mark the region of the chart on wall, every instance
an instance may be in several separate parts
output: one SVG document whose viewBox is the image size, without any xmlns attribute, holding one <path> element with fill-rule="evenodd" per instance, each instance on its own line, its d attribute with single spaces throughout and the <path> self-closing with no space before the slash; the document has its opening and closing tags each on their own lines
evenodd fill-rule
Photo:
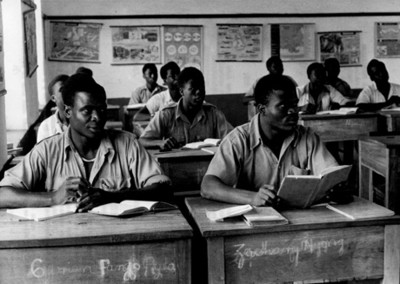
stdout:
<svg viewBox="0 0 400 284">
<path fill-rule="evenodd" d="M 49 60 L 66 61 L 89 62 L 93 62 L 97 63 L 100 62 L 100 50 L 99 46 L 100 32 L 102 24 L 98 23 L 63 22 L 50 22 L 51 36 L 50 43 L 51 43 Z"/>
<path fill-rule="evenodd" d="M 157 63 L 161 63 L 161 49 L 160 30 L 160 26 L 111 26 L 112 36 L 112 49 L 113 57 L 112 64 L 136 64 Z"/>
<path fill-rule="evenodd" d="M 342 31 L 338 32 L 322 32 L 318 33 L 319 48 L 320 54 L 320 62 L 324 62 L 325 59 L 334 57 L 340 62 L 341 66 L 351 66 L 360 65 L 360 31 Z"/>
<path fill-rule="evenodd" d="M 36 29 L 35 10 L 34 9 L 26 11 L 23 15 L 24 23 L 25 52 L 27 71 L 27 77 L 31 77 L 37 68 L 38 66 L 37 62 L 36 33 Z"/>
<path fill-rule="evenodd" d="M 0 96 L 4 95 L 6 94 L 4 76 L 4 51 L 3 36 L 2 9 L 0 4 Z"/>
<path fill-rule="evenodd" d="M 271 24 L 271 56 L 280 56 L 283 61 L 308 61 L 315 60 L 315 24 L 302 23 L 298 24 Z"/>
<path fill-rule="evenodd" d="M 182 68 L 191 66 L 200 69 L 202 68 L 202 58 L 203 54 L 202 47 L 203 38 L 202 33 L 202 26 L 163 26 L 164 48 L 164 62 L 174 61 Z"/>
<path fill-rule="evenodd" d="M 252 24 L 254 25 L 240 24 L 217 24 L 217 61 L 262 61 L 262 25 Z"/>
<path fill-rule="evenodd" d="M 400 57 L 400 22 L 380 22 L 375 24 L 375 35 L 376 39 L 375 44 L 375 49 L 376 57 L 384 58 L 387 57 Z"/>
</svg>

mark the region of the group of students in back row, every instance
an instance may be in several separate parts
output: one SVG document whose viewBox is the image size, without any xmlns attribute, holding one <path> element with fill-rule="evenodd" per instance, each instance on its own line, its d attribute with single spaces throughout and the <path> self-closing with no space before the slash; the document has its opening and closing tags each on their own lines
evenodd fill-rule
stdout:
<svg viewBox="0 0 400 284">
<path fill-rule="evenodd" d="M 52 96 L 61 98 L 62 104 L 55 116 L 56 120 L 64 117 L 68 127 L 56 130 L 55 134 L 39 142 L 24 158 L 21 163 L 6 172 L 5 177 L 0 182 L 0 207 L 38 207 L 55 205 L 74 201 L 79 203 L 78 212 L 84 212 L 101 204 L 129 199 L 154 200 L 168 200 L 172 199 L 171 181 L 162 171 L 159 165 L 144 147 L 156 146 L 163 150 L 179 147 L 186 143 L 212 138 L 222 138 L 221 143 L 203 179 L 200 192 L 206 198 L 239 204 L 251 204 L 255 206 L 274 205 L 277 199 L 276 191 L 284 177 L 289 174 L 309 173 L 317 175 L 325 168 L 337 165 L 336 161 L 317 136 L 311 130 L 298 125 L 299 110 L 310 112 L 345 104 L 350 100 L 332 87 L 325 85 L 325 67 L 318 63 L 311 64 L 306 71 L 311 82 L 302 88 L 297 88 L 293 79 L 284 75 L 282 61 L 278 58 L 271 58 L 266 64 L 271 73 L 258 80 L 254 88 L 254 97 L 258 113 L 247 123 L 233 129 L 224 116 L 217 108 L 204 102 L 206 92 L 203 74 L 197 68 L 189 67 L 180 72 L 175 63 L 167 63 L 160 72 L 169 89 L 167 94 L 158 86 L 154 87 L 157 81 L 157 70 L 151 65 L 146 65 L 143 70 L 147 90 L 139 89 L 133 93 L 131 103 L 150 102 L 146 107 L 149 114 L 156 113 L 139 139 L 132 133 L 116 130 L 105 130 L 107 106 L 105 89 L 96 82 L 91 74 L 77 72 L 58 85 L 53 82 Z M 375 108 L 398 103 L 398 86 L 388 82 L 388 74 L 383 63 L 373 59 L 368 65 L 368 73 L 374 85 L 363 90 L 358 99 L 360 104 L 366 104 Z M 337 80 L 337 86 L 347 87 L 342 81 Z M 151 104 L 160 105 L 156 112 Z"/>
</svg>

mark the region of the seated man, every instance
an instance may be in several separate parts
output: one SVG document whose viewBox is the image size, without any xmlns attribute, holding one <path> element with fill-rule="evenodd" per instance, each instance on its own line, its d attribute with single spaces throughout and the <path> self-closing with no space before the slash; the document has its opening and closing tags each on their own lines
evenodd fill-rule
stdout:
<svg viewBox="0 0 400 284">
<path fill-rule="evenodd" d="M 205 96 L 205 83 L 203 75 L 200 70 L 193 67 L 188 67 L 181 72 L 178 78 L 178 83 L 182 97 L 177 104 L 168 106 L 156 113 L 142 134 L 140 140 L 145 147 L 158 147 L 164 150 L 168 150 L 172 148 L 177 148 L 191 142 L 201 141 L 207 138 L 222 138 L 233 128 L 226 119 L 223 113 L 214 106 L 209 104 L 203 104 Z"/>
<path fill-rule="evenodd" d="M 158 75 L 157 73 L 157 69 L 156 65 L 151 63 L 146 63 L 142 69 L 143 77 L 147 83 L 145 85 L 134 90 L 132 94 L 130 99 L 129 104 L 133 104 L 146 103 L 150 98 L 156 94 L 166 90 L 167 89 L 157 84 Z"/>
<path fill-rule="evenodd" d="M 327 75 L 327 79 L 326 83 L 334 88 L 338 91 L 344 96 L 350 99 L 352 95 L 352 91 L 350 85 L 346 82 L 340 78 L 338 77 L 340 73 L 340 65 L 339 61 L 335 58 L 327 58 L 324 62 L 324 66 L 326 70 Z"/>
<path fill-rule="evenodd" d="M 400 85 L 389 82 L 389 76 L 388 72 L 384 63 L 375 59 L 371 60 L 367 66 L 367 72 L 373 84 L 364 88 L 359 95 L 355 104 L 360 108 L 366 111 L 376 111 L 384 107 L 393 106 L 400 106 Z"/>
<path fill-rule="evenodd" d="M 163 175 L 159 165 L 138 142 L 131 133 L 114 130 L 104 130 L 107 106 L 105 90 L 95 82 L 93 78 L 85 74 L 74 74 L 66 81 L 62 91 L 66 115 L 70 123 L 68 130 L 44 140 L 36 145 L 29 154 L 24 157 L 23 161 L 6 172 L 4 178 L 0 183 L 0 207 L 42 207 L 66 203 L 77 199 L 79 203 L 78 212 L 86 211 L 96 206 L 111 202 L 119 202 L 126 199 L 143 199 L 151 200 L 169 198 L 169 178 Z"/>
<path fill-rule="evenodd" d="M 155 115 L 155 113 L 161 109 L 166 106 L 177 102 L 181 97 L 179 90 L 178 84 L 177 80 L 180 72 L 180 68 L 175 62 L 171 61 L 164 65 L 160 70 L 160 74 L 162 79 L 164 80 L 164 84 L 168 86 L 168 89 L 153 96 L 147 101 L 146 106 L 141 109 L 134 117 L 134 121 L 137 120 L 143 121 L 144 120 L 148 120 Z"/>
<path fill-rule="evenodd" d="M 312 114 L 320 111 L 324 111 L 332 109 L 338 109 L 342 106 L 349 104 L 351 104 L 351 100 L 346 98 L 338 91 L 334 88 L 326 84 L 326 71 L 324 67 L 321 63 L 314 62 L 308 66 L 307 70 L 307 74 L 310 81 L 309 83 L 301 87 L 297 87 L 297 95 L 299 99 L 298 105 L 302 113 L 307 113 Z"/>
<path fill-rule="evenodd" d="M 288 77 L 268 75 L 258 81 L 255 91 L 255 97 L 258 110 L 258 114 L 248 123 L 236 128 L 227 135 L 222 141 L 217 152 L 211 162 L 201 185 L 201 193 L 203 197 L 226 202 L 240 204 L 250 204 L 256 206 L 269 205 L 273 204 L 276 198 L 276 191 L 284 177 L 289 174 L 311 173 L 317 175 L 325 168 L 338 165 L 337 163 L 316 135 L 309 129 L 298 125 L 297 105 L 298 101 L 294 84 Z"/>
<path fill-rule="evenodd" d="M 52 101 L 56 104 L 57 108 L 56 112 L 41 123 L 38 129 L 37 138 L 37 142 L 38 142 L 57 133 L 61 133 L 65 131 L 68 126 L 68 122 L 65 116 L 64 109 L 64 105 L 62 97 L 61 90 L 65 81 L 70 77 L 63 74 L 57 76 L 49 83 L 48 88 L 49 93 Z"/>
</svg>

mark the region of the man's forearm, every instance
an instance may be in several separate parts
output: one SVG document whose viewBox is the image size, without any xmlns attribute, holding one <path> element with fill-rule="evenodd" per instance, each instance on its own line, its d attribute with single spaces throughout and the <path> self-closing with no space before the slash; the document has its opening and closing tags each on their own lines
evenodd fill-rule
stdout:
<svg viewBox="0 0 400 284">
<path fill-rule="evenodd" d="M 54 193 L 50 192 L 33 192 L 22 189 L 19 189 L 11 187 L 0 187 L 0 208 L 8 208 L 31 207 L 44 207 L 54 205 L 53 198 Z"/>
</svg>

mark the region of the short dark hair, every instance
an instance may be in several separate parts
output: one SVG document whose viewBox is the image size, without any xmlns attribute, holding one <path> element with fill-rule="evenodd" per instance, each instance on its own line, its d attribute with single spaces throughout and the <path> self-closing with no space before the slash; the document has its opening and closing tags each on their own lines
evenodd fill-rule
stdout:
<svg viewBox="0 0 400 284">
<path fill-rule="evenodd" d="M 81 66 L 81 67 L 78 68 L 75 73 L 82 73 L 86 74 L 90 76 L 93 76 L 93 71 L 90 69 L 86 67 Z"/>
<path fill-rule="evenodd" d="M 170 61 L 161 67 L 160 71 L 160 75 L 163 80 L 165 80 L 167 75 L 167 72 L 168 70 L 172 70 L 174 73 L 179 74 L 180 72 L 180 68 L 176 62 L 172 61 Z"/>
<path fill-rule="evenodd" d="M 143 66 L 142 71 L 143 75 L 146 71 L 146 70 L 150 69 L 153 73 L 157 73 L 157 68 L 155 64 L 151 63 L 147 63 Z"/>
<path fill-rule="evenodd" d="M 292 79 L 284 75 L 270 74 L 261 78 L 257 83 L 254 91 L 254 95 L 256 103 L 256 105 L 261 104 L 268 104 L 271 95 L 273 91 L 280 90 L 284 91 L 286 93 L 296 93 L 296 87 Z"/>
<path fill-rule="evenodd" d="M 310 64 L 307 68 L 307 74 L 308 78 L 309 78 L 313 70 L 317 70 L 319 69 L 324 71 L 325 73 L 325 68 L 322 63 L 316 62 L 314 62 Z"/>
<path fill-rule="evenodd" d="M 183 88 L 186 83 L 191 80 L 195 80 L 200 82 L 201 84 L 205 85 L 205 82 L 204 77 L 201 71 L 198 69 L 194 67 L 185 67 L 181 72 L 178 77 L 178 84 L 180 88 Z"/>
<path fill-rule="evenodd" d="M 85 92 L 89 93 L 93 95 L 104 97 L 104 100 L 106 100 L 106 94 L 104 88 L 98 84 L 96 82 L 93 77 L 83 73 L 78 73 L 71 76 L 64 84 L 62 91 L 62 97 L 65 105 L 73 106 L 75 96 L 77 92 Z"/>
<path fill-rule="evenodd" d="M 329 57 L 331 58 L 327 58 L 324 62 L 324 65 L 327 71 L 328 70 L 334 72 L 335 76 L 339 75 L 340 71 L 340 64 L 337 58 L 333 57 Z"/>
<path fill-rule="evenodd" d="M 281 63 L 279 64 L 283 65 L 283 63 L 280 57 L 278 56 L 271 56 L 266 62 L 266 68 L 269 70 L 274 63 Z"/>
<path fill-rule="evenodd" d="M 58 75 L 51 80 L 48 85 L 48 91 L 51 97 L 53 94 L 54 96 L 53 91 L 53 86 L 58 82 L 62 82 L 64 84 L 69 78 L 69 76 L 65 74 L 62 74 Z"/>
<path fill-rule="evenodd" d="M 371 78 L 372 72 L 372 68 L 375 67 L 382 67 L 386 68 L 384 63 L 376 59 L 373 59 L 368 63 L 367 68 L 367 73 Z"/>
</svg>

